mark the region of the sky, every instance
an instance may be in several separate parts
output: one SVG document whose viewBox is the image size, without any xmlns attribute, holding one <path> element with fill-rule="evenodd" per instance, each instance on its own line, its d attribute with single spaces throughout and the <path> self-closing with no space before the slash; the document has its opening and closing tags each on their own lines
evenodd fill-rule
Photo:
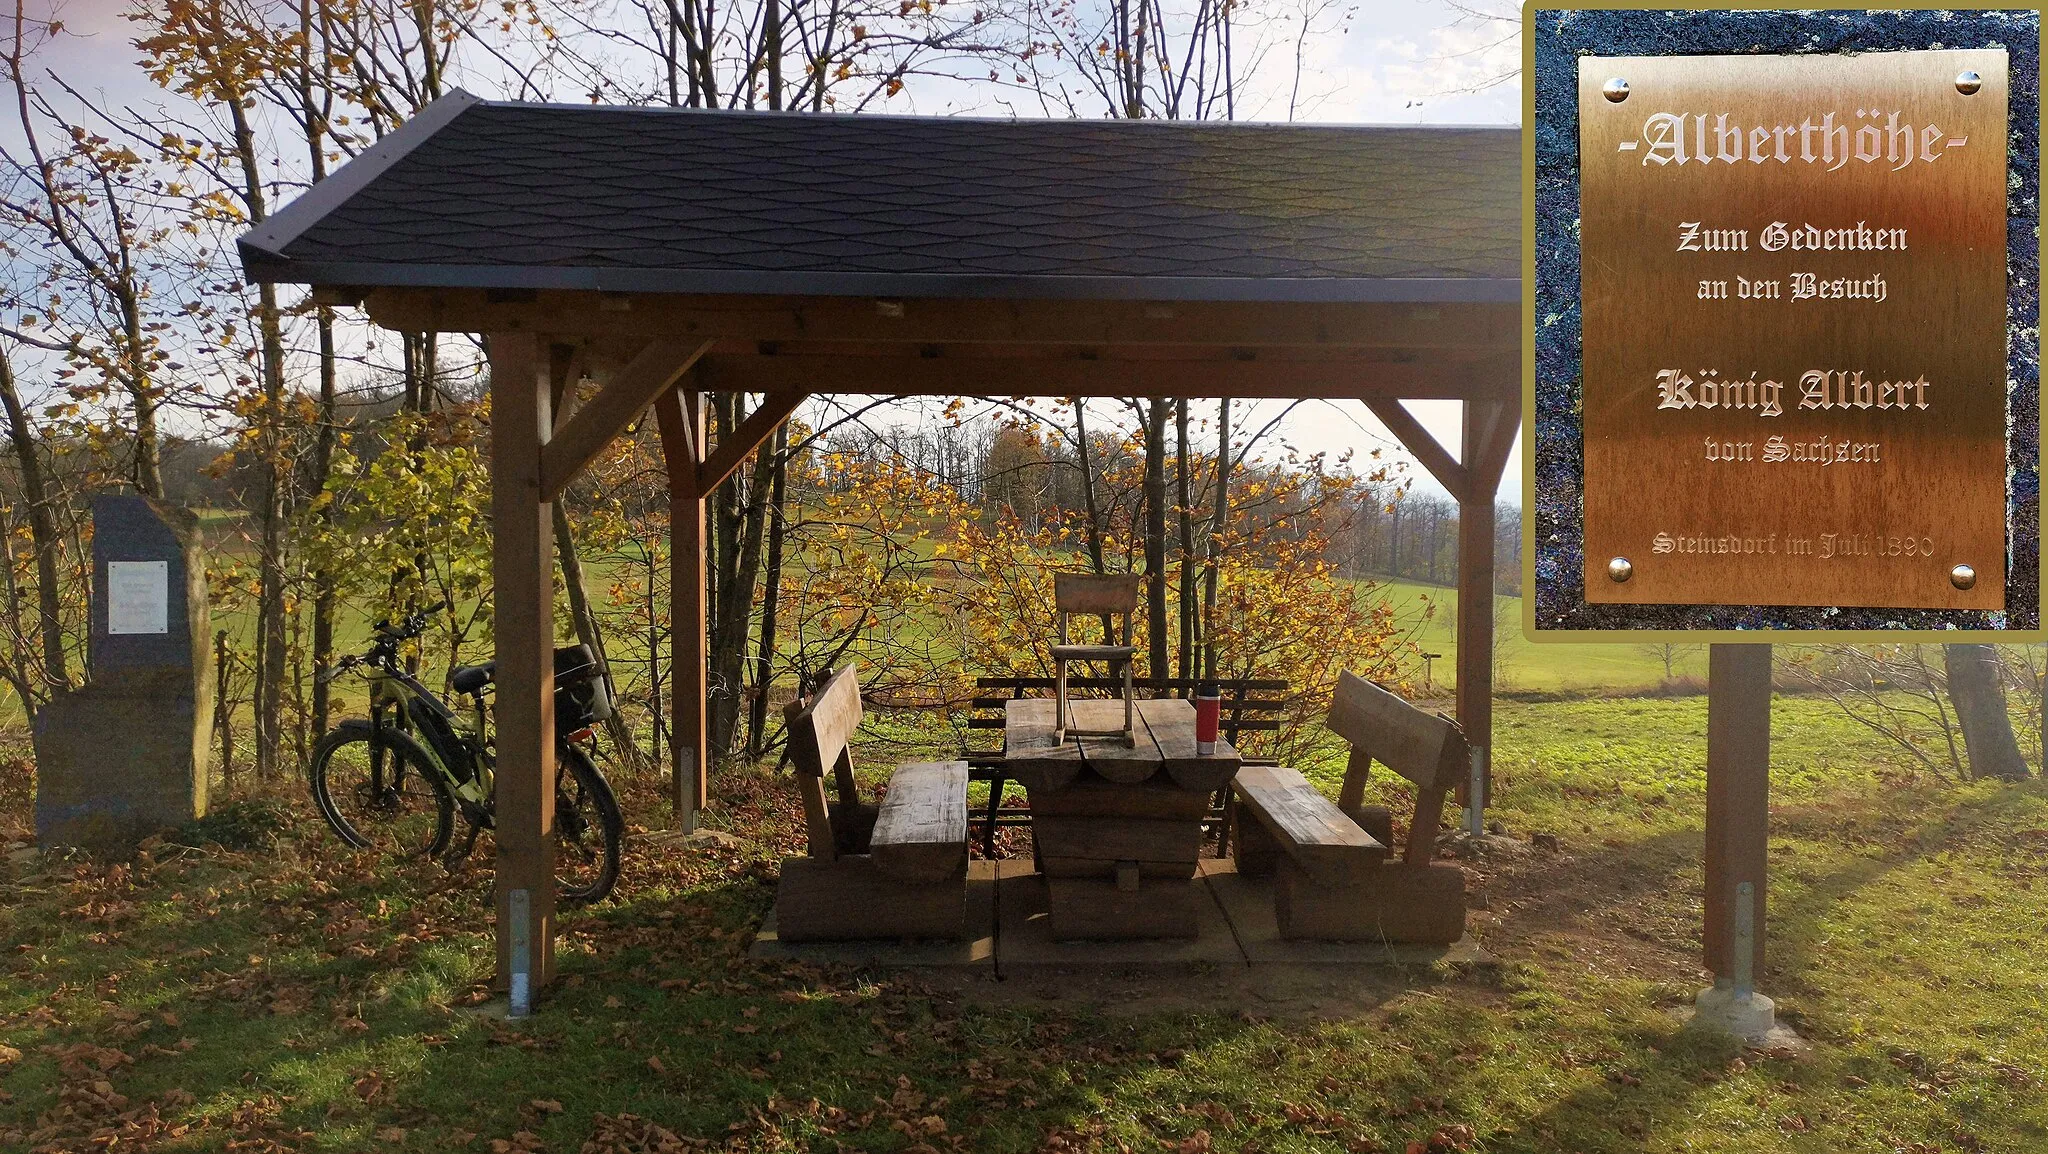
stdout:
<svg viewBox="0 0 2048 1154">
<path fill-rule="evenodd" d="M 1518 13 L 1508 0 L 1477 0 L 1470 6 L 1506 16 L 1506 20 L 1476 21 L 1443 0 L 1366 0 L 1340 29 L 1306 41 L 1296 118 L 1305 121 L 1383 124 L 1517 124 L 1520 114 Z M 73 33 L 50 46 L 48 64 L 109 104 L 147 106 L 163 98 L 136 67 L 129 24 L 119 17 L 126 0 L 64 0 L 53 7 Z M 1373 448 L 1392 448 L 1396 442 L 1360 402 L 1299 402 L 1275 431 L 1301 451 L 1339 456 L 1349 448 L 1362 456 Z M 1460 405 L 1454 401 L 1411 402 L 1410 410 L 1454 456 L 1458 450 Z M 1274 89 L 1253 94 L 1240 104 L 1241 113 L 1257 119 L 1285 119 L 1289 93 L 1277 86 L 1292 79 L 1291 69 L 1273 68 Z M 953 94 L 934 90 L 915 102 L 917 112 L 934 113 L 962 110 L 985 116 L 1002 110 L 983 105 L 967 108 Z M 1519 441 L 1501 482 L 1501 500 L 1521 503 L 1521 448 Z M 1285 402 L 1253 402 L 1239 417 L 1242 427 L 1259 427 L 1285 407 Z M 1442 493 L 1425 471 L 1416 465 L 1409 470 L 1420 490 Z M 51 0 L 29 0 L 30 15 L 51 10 Z M 0 139 L 12 140 L 1 126 Z"/>
</svg>

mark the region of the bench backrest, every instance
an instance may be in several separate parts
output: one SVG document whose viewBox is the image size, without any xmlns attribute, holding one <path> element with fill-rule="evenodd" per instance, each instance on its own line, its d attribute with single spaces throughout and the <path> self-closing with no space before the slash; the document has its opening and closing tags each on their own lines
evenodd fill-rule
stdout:
<svg viewBox="0 0 2048 1154">
<path fill-rule="evenodd" d="M 849 742 L 863 718 L 859 686 L 853 665 L 849 665 L 829 677 L 812 698 L 789 718 L 791 759 L 798 772 L 817 777 L 833 771 L 842 757 L 849 757 Z"/>
<path fill-rule="evenodd" d="M 812 856 L 829 859 L 835 856 L 830 810 L 824 800 L 822 778 L 831 772 L 841 804 L 850 807 L 858 804 L 849 744 L 863 717 L 859 684 L 851 663 L 829 677 L 808 702 L 787 712 L 790 756 L 805 803 L 805 814 Z"/>
<path fill-rule="evenodd" d="M 1469 748 L 1461 731 L 1454 721 L 1422 710 L 1376 684 L 1347 671 L 1341 673 L 1326 724 L 1357 751 L 1370 756 L 1423 789 L 1447 789 L 1455 787 L 1469 770 Z"/>
</svg>

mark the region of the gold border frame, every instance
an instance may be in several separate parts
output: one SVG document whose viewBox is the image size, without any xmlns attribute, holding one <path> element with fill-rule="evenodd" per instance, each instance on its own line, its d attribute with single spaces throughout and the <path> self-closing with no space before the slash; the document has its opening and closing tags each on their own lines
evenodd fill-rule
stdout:
<svg viewBox="0 0 2048 1154">
<path fill-rule="evenodd" d="M 2048 640 L 2048 620 L 2029 630 L 1951 630 L 1929 629 L 1869 630 L 1805 629 L 1570 629 L 1540 630 L 1536 628 L 1536 536 L 1533 497 L 1535 490 L 1536 299 L 1535 140 L 1535 48 L 1530 26 L 1538 11 L 1631 10 L 1658 11 L 2009 11 L 2030 9 L 2042 14 L 2043 3 L 1963 4 L 1936 7 L 1899 0 L 1865 0 L 1859 3 L 1819 0 L 1791 4 L 1752 0 L 1714 5 L 1645 3 L 1641 0 L 1578 0 L 1569 4 L 1525 0 L 1522 9 L 1522 89 L 1523 325 L 1523 391 L 1522 632 L 1531 644 L 1676 642 L 1740 642 L 1796 644 L 1849 643 L 1878 644 L 1964 642 L 1984 644 L 2026 644 Z M 2048 268 L 2048 234 L 2036 222 L 2042 267 Z M 2037 104 L 2043 135 L 2048 135 L 2048 99 Z M 2037 577 L 2037 599 L 2048 609 L 2048 584 Z M 2037 419 L 2048 432 L 2048 405 L 2037 406 Z M 2037 46 L 2047 39 L 2037 26 Z"/>
</svg>

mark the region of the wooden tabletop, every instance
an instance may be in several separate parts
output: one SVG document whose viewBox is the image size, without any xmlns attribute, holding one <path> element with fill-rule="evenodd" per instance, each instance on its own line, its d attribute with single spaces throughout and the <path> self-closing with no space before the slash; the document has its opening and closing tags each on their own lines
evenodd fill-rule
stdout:
<svg viewBox="0 0 2048 1154">
<path fill-rule="evenodd" d="M 1126 747 L 1119 738 L 1070 737 L 1063 743 L 1054 743 L 1054 702 L 1049 699 L 1017 699 L 1006 702 L 1005 767 L 1009 776 L 1034 791 L 1055 791 L 1074 781 L 1085 767 L 1111 782 L 1135 785 L 1162 773 L 1178 786 L 1193 791 L 1212 792 L 1231 780 L 1240 765 L 1239 753 L 1228 743 L 1219 739 L 1212 754 L 1196 753 L 1194 706 L 1179 697 L 1136 701 L 1135 745 Z M 1121 701 L 1090 699 L 1069 701 L 1075 727 L 1083 729 L 1114 729 L 1122 726 L 1123 708 Z"/>
</svg>

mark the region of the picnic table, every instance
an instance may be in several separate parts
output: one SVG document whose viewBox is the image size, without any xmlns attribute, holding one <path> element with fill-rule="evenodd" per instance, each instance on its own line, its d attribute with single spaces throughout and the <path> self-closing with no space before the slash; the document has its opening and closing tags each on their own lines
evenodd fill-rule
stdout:
<svg viewBox="0 0 2048 1154">
<path fill-rule="evenodd" d="M 1022 698 L 1005 702 L 1005 773 L 1027 789 L 1039 867 L 1047 885 L 1052 936 L 1061 940 L 1195 937 L 1197 930 L 1195 876 L 1210 795 L 1233 779 L 1242 761 L 1236 750 L 1219 739 L 1212 754 L 1197 753 L 1194 706 L 1181 698 L 1136 701 L 1133 744 L 1116 737 L 1055 737 L 1054 701 Z M 1122 701 L 1077 700 L 1070 703 L 1076 729 L 1110 729 L 1122 724 Z"/>
</svg>

